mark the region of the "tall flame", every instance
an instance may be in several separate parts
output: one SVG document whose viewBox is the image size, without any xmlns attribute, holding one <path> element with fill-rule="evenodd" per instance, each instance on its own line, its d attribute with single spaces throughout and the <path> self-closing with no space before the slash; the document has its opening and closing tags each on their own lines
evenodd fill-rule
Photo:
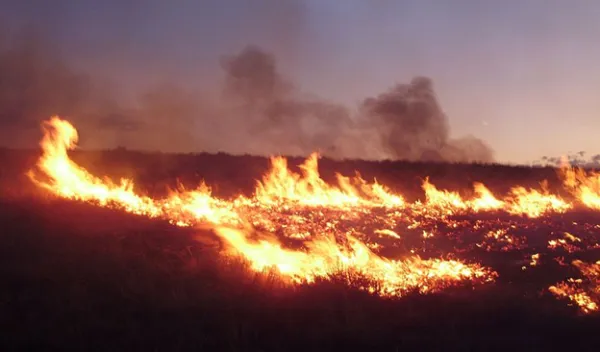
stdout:
<svg viewBox="0 0 600 352">
<path fill-rule="evenodd" d="M 42 149 L 42 155 L 37 164 L 48 180 L 40 180 L 32 170 L 27 175 L 38 185 L 49 190 L 62 197 L 96 203 L 101 206 L 114 205 L 119 206 L 130 212 L 141 215 L 146 215 L 154 217 L 160 215 L 160 211 L 153 200 L 147 197 L 139 196 L 133 192 L 134 183 L 128 179 L 121 179 L 119 184 L 115 184 L 108 180 L 102 180 L 92 175 L 72 161 L 67 154 L 67 150 L 73 149 L 78 141 L 78 134 L 76 130 L 70 123 L 55 116 L 43 123 L 44 136 L 40 144 Z"/>
<path fill-rule="evenodd" d="M 383 186 L 377 183 L 369 184 L 359 176 L 351 178 L 336 174 L 338 186 L 331 186 L 321 179 L 318 169 L 318 154 L 313 152 L 300 167 L 301 174 L 294 173 L 289 170 L 286 159 L 282 157 L 271 157 L 271 170 L 258 182 L 255 195 L 258 201 L 265 203 L 270 203 L 290 201 L 304 205 L 333 206 L 337 207 L 346 206 L 401 206 L 405 203 L 403 197 L 393 194 Z"/>
</svg>

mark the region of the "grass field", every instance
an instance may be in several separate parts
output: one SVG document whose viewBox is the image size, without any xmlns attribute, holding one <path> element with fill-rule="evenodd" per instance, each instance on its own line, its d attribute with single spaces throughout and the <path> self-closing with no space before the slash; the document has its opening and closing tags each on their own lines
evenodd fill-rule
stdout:
<svg viewBox="0 0 600 352">
<path fill-rule="evenodd" d="M 461 249 L 456 256 L 492 266 L 500 275 L 494 284 L 472 286 L 466 284 L 431 295 L 410 294 L 403 298 L 383 299 L 356 289 L 335 278 L 310 285 L 286 286 L 273 274 L 254 274 L 242 259 L 220 255 L 221 241 L 208 230 L 175 227 L 160 219 L 149 219 L 91 205 L 56 198 L 35 187 L 23 174 L 35 164 L 38 153 L 4 150 L 0 152 L 0 187 L 2 194 L 0 201 L 0 349 L 5 350 L 138 350 L 161 351 L 196 350 L 235 351 L 318 351 L 333 350 L 356 351 L 453 350 L 597 350 L 600 319 L 597 315 L 581 315 L 578 310 L 544 291 L 550 285 L 578 274 L 572 266 L 561 266 L 553 258 L 600 260 L 600 250 L 588 246 L 574 252 L 548 249 L 545 245 L 550 232 L 567 231 L 579 235 L 588 245 L 597 241 L 600 231 L 592 226 L 600 223 L 600 212 L 582 210 L 533 220 L 499 214 L 485 215 L 484 221 L 514 224 L 521 235 L 527 237 L 528 248 L 479 250 L 471 245 L 466 230 L 475 219 L 457 216 L 455 220 L 465 224 L 455 229 L 436 228 L 447 235 L 431 245 L 446 251 Z M 72 158 L 98 176 L 132 177 L 143 192 L 159 196 L 178 181 L 191 186 L 205 179 L 216 195 L 224 197 L 253 191 L 255 182 L 268 168 L 267 158 L 220 155 L 173 155 L 112 151 L 72 153 Z M 335 171 L 350 175 L 358 169 L 366 180 L 374 178 L 412 200 L 422 197 L 421 181 L 426 175 L 440 188 L 469 190 L 473 181 L 483 181 L 493 192 L 504 193 L 513 185 L 534 186 L 543 179 L 549 179 L 552 190 L 562 192 L 554 169 L 474 165 L 460 165 L 322 160 L 319 165 L 324 179 L 331 179 Z M 533 253 L 540 253 L 542 259 L 539 265 L 522 270 L 523 263 Z M 301 161 L 290 159 L 291 166 Z"/>
</svg>

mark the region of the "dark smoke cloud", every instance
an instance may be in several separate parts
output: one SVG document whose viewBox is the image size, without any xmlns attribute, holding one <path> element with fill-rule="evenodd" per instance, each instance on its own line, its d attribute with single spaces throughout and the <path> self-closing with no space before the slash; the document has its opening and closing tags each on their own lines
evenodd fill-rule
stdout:
<svg viewBox="0 0 600 352">
<path fill-rule="evenodd" d="M 120 95 L 117 82 L 108 82 L 91 73 L 81 72 L 67 65 L 57 45 L 31 31 L 14 33 L 5 32 L 0 43 L 0 123 L 3 145 L 34 146 L 39 136 L 39 122 L 54 114 L 59 114 L 74 122 L 82 132 L 81 146 L 91 148 L 122 147 L 172 152 L 183 151 L 222 151 L 232 153 L 306 155 L 316 150 L 332 158 L 397 159 L 433 161 L 493 161 L 493 152 L 483 141 L 471 136 L 458 139 L 450 138 L 449 120 L 439 105 L 430 79 L 418 76 L 408 84 L 399 84 L 388 91 L 367 99 L 354 109 L 308 95 L 280 72 L 275 56 L 257 46 L 247 46 L 236 54 L 223 56 L 219 61 L 223 76 L 220 95 L 200 94 L 170 82 L 153 85 L 140 92 L 134 100 L 125 100 Z"/>
<path fill-rule="evenodd" d="M 449 138 L 450 132 L 448 119 L 439 105 L 433 87 L 433 82 L 427 77 L 416 77 L 408 84 L 399 84 L 388 91 L 373 98 L 368 98 L 363 102 L 362 107 L 367 126 L 372 125 L 380 134 L 384 148 L 395 158 L 409 160 L 438 161 L 459 161 L 464 162 L 481 161 L 488 162 L 493 161 L 493 153 L 490 147 L 477 138 L 470 136 L 454 140 Z"/>
<path fill-rule="evenodd" d="M 223 98 L 233 104 L 237 104 L 242 108 L 266 114 L 279 102 L 290 96 L 294 88 L 290 82 L 286 82 L 278 71 L 276 64 L 275 57 L 256 46 L 248 46 L 237 55 L 225 56 L 221 58 L 221 67 L 225 71 L 224 94 Z"/>
</svg>

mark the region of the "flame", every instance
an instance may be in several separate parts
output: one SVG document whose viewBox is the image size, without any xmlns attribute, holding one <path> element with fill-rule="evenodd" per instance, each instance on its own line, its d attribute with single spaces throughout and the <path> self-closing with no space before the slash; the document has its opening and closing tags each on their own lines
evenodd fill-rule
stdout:
<svg viewBox="0 0 600 352">
<path fill-rule="evenodd" d="M 474 183 L 474 189 L 475 193 L 478 197 L 474 199 L 470 202 L 470 206 L 474 211 L 487 210 L 497 210 L 501 209 L 505 206 L 503 201 L 498 200 L 492 193 L 484 184 L 480 183 Z"/>
<path fill-rule="evenodd" d="M 463 212 L 469 209 L 476 212 L 485 211 L 503 210 L 514 215 L 523 215 L 532 218 L 536 218 L 551 212 L 563 213 L 572 208 L 571 204 L 566 202 L 556 195 L 550 194 L 547 188 L 547 183 L 542 181 L 541 190 L 529 189 L 519 186 L 512 188 L 510 194 L 503 200 L 497 199 L 485 185 L 481 183 L 474 183 L 474 191 L 477 197 L 473 199 L 465 201 L 458 193 L 445 190 L 439 190 L 426 178 L 422 186 L 426 195 L 426 205 L 442 210 L 442 213 L 449 215 Z"/>
<path fill-rule="evenodd" d="M 67 150 L 74 148 L 78 140 L 78 134 L 75 128 L 68 122 L 53 116 L 49 121 L 43 123 L 44 137 L 40 143 L 43 153 L 37 164 L 48 180 L 39 180 L 35 172 L 31 171 L 27 174 L 36 184 L 64 198 L 92 202 L 102 206 L 112 205 L 121 207 L 125 210 L 132 213 L 154 217 L 160 215 L 160 210 L 152 199 L 136 195 L 133 190 L 134 184 L 130 179 L 121 179 L 119 184 L 115 184 L 108 180 L 102 180 L 92 175 L 72 161 L 67 154 Z"/>
<path fill-rule="evenodd" d="M 530 266 L 537 266 L 539 262 L 540 256 L 540 255 L 541 254 L 537 253 L 532 255 L 531 256 Z"/>
<path fill-rule="evenodd" d="M 185 191 L 182 186 L 180 191 L 171 193 L 168 199 L 161 201 L 163 214 L 162 216 L 181 226 L 186 226 L 198 221 L 199 218 L 215 224 L 238 224 L 242 222 L 240 216 L 231 205 L 212 197 L 210 188 L 203 183 L 195 190 L 191 191 Z"/>
<path fill-rule="evenodd" d="M 467 205 L 458 193 L 444 190 L 438 190 L 437 187 L 429 182 L 429 178 L 425 178 L 423 182 L 422 187 L 425 192 L 426 200 L 427 205 L 441 210 L 447 214 L 451 214 L 467 209 Z"/>
<path fill-rule="evenodd" d="M 529 189 L 520 186 L 512 188 L 511 192 L 511 196 L 509 196 L 507 212 L 517 215 L 525 215 L 531 218 L 536 218 L 551 212 L 563 213 L 572 208 L 571 204 L 566 202 L 559 197 L 548 192 L 547 182 L 541 182 L 541 190 Z"/>
<path fill-rule="evenodd" d="M 379 234 L 385 235 L 393 238 L 400 239 L 401 239 L 400 235 L 399 235 L 394 231 L 387 229 L 382 229 L 378 230 L 375 230 L 374 233 Z"/>
<path fill-rule="evenodd" d="M 426 178 L 422 185 L 427 202 L 407 203 L 402 196 L 375 181 L 369 183 L 358 174 L 352 177 L 336 174 L 336 183 L 332 185 L 322 180 L 318 168 L 318 154 L 311 154 L 300 167 L 300 173 L 291 172 L 284 157 L 271 157 L 271 168 L 257 183 L 254 194 L 250 197 L 242 196 L 229 200 L 214 197 L 209 187 L 203 183 L 192 191 L 181 187 L 162 200 L 138 194 L 131 179 L 122 179 L 117 182 L 96 177 L 70 159 L 67 152 L 76 147 L 78 136 L 76 129 L 68 122 L 55 116 L 42 124 L 44 135 L 40 143 L 42 154 L 35 168 L 27 174 L 35 184 L 59 197 L 81 201 L 153 218 L 163 218 L 178 226 L 209 226 L 227 245 L 230 255 L 242 255 L 254 271 L 274 270 L 285 281 L 296 285 L 342 277 L 350 284 L 380 296 L 401 296 L 411 291 L 434 292 L 464 281 L 479 283 L 493 281 L 498 274 L 478 264 L 466 264 L 457 260 L 421 259 L 412 248 L 402 260 L 391 260 L 372 251 L 381 248 L 382 244 L 367 242 L 364 228 L 347 224 L 365 222 L 379 229 L 373 232 L 397 240 L 403 238 L 394 230 L 400 221 L 408 221 L 411 229 L 416 229 L 429 219 L 444 220 L 449 229 L 459 226 L 447 216 L 463 212 L 503 211 L 517 216 L 540 217 L 550 213 L 564 213 L 574 206 L 548 190 L 547 183 L 542 183 L 540 190 L 514 186 L 509 194 L 500 200 L 482 183 L 474 183 L 475 198 L 465 200 L 456 192 L 439 189 Z M 585 313 L 598 310 L 600 294 L 600 262 L 589 265 L 576 260 L 574 264 L 586 278 L 588 285 L 584 286 L 582 280 L 571 279 L 550 287 L 550 293 L 573 300 Z M 563 167 L 564 185 L 585 207 L 600 210 L 600 174 Z M 510 228 L 488 230 L 483 238 L 496 241 L 504 251 L 522 246 L 524 240 L 509 234 Z M 561 246 L 570 251 L 575 250 L 574 244 L 583 241 L 566 231 L 563 238 L 550 240 L 547 245 L 552 249 Z M 300 248 L 289 248 L 282 243 L 281 237 L 301 242 Z M 436 230 L 421 229 L 423 239 L 436 237 Z M 539 265 L 539 253 L 531 256 L 530 266 Z M 490 243 L 475 244 L 489 250 Z M 359 276 L 367 280 L 352 280 Z"/>
<path fill-rule="evenodd" d="M 178 226 L 192 226 L 199 223 L 208 223 L 214 228 L 214 232 L 227 243 L 234 252 L 248 260 L 255 271 L 276 270 L 281 277 L 295 283 L 312 283 L 318 278 L 329 279 L 338 274 L 355 274 L 367 279 L 368 285 L 359 288 L 384 296 L 399 296 L 412 289 L 423 293 L 436 291 L 460 281 L 488 282 L 494 279 L 495 273 L 477 264 L 467 264 L 454 260 L 430 259 L 425 261 L 415 255 L 397 262 L 383 257 L 372 252 L 366 244 L 350 234 L 330 233 L 336 226 L 334 222 L 326 222 L 324 231 L 314 238 L 302 228 L 307 222 L 302 215 L 303 207 L 321 207 L 317 214 L 327 211 L 341 211 L 340 219 L 359 217 L 373 207 L 396 208 L 404 206 L 404 199 L 376 182 L 369 184 L 358 175 L 353 178 L 337 175 L 338 185 L 332 186 L 323 181 L 318 173 L 317 154 L 312 154 L 301 166 L 302 174 L 295 174 L 288 169 L 286 159 L 279 157 L 271 158 L 272 168 L 257 185 L 256 193 L 251 199 L 241 196 L 233 200 L 224 200 L 213 197 L 208 187 L 203 184 L 193 191 L 179 190 L 171 193 L 169 197 L 157 200 L 135 193 L 132 180 L 123 179 L 119 185 L 93 176 L 70 159 L 67 152 L 76 146 L 77 132 L 70 123 L 54 116 L 43 125 L 42 155 L 37 165 L 46 180 L 40 179 L 34 171 L 29 172 L 31 179 L 38 185 L 61 197 L 94 203 L 100 206 L 115 207 L 134 214 L 164 218 Z M 283 248 L 276 236 L 263 236 L 257 241 L 249 240 L 256 233 L 252 225 L 274 226 L 268 215 L 285 213 L 287 211 L 295 212 L 292 223 L 299 229 L 288 237 L 304 239 L 305 250 Z M 396 233 L 390 230 L 382 233 L 399 238 Z M 339 244 L 334 237 L 340 237 L 346 244 Z M 282 222 L 283 217 L 275 218 Z"/>
<path fill-rule="evenodd" d="M 584 285 L 584 280 L 571 278 L 566 281 L 549 287 L 550 292 L 557 296 L 566 298 L 578 306 L 583 313 L 590 313 L 599 310 L 600 298 L 600 261 L 593 263 L 585 263 L 579 260 L 571 262 L 581 273 L 585 278 L 588 285 Z"/>
<path fill-rule="evenodd" d="M 284 249 L 281 244 L 272 240 L 249 241 L 247 234 L 238 229 L 219 227 L 214 231 L 239 253 L 243 254 L 251 262 L 253 270 L 260 271 L 271 268 L 276 268 L 280 274 L 297 283 L 312 283 L 318 278 L 327 279 L 336 274 L 356 274 L 367 279 L 370 284 L 359 288 L 384 296 L 400 296 L 415 289 L 422 293 L 438 291 L 453 282 L 468 280 L 485 282 L 493 277 L 488 270 L 477 266 L 469 266 L 457 261 L 435 259 L 423 260 L 417 256 L 401 261 L 388 260 L 375 254 L 363 243 L 355 238 L 348 236 L 347 248 L 340 247 L 331 236 L 325 236 L 306 243 L 307 252 Z"/>
<path fill-rule="evenodd" d="M 563 164 L 560 169 L 560 173 L 563 179 L 564 186 L 583 204 L 589 208 L 597 210 L 600 210 L 600 173 L 596 172 L 587 172 L 581 168 L 572 168 L 567 164 Z"/>
<path fill-rule="evenodd" d="M 289 170 L 286 159 L 282 157 L 271 157 L 271 171 L 258 182 L 255 197 L 260 203 L 271 204 L 289 201 L 304 205 L 337 207 L 348 206 L 378 206 L 399 207 L 404 205 L 404 200 L 402 196 L 393 194 L 385 187 L 377 183 L 369 184 L 358 175 L 352 178 L 336 174 L 338 186 L 331 186 L 321 179 L 318 169 L 318 153 L 313 153 L 300 166 L 301 174 L 294 173 Z"/>
</svg>

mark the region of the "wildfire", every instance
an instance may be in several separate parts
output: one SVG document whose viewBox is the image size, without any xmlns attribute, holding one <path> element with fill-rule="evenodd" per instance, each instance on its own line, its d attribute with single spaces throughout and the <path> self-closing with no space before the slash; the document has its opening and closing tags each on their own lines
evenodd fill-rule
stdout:
<svg viewBox="0 0 600 352">
<path fill-rule="evenodd" d="M 275 236 L 267 236 L 257 241 L 250 241 L 254 225 L 273 226 L 268 214 L 290 211 L 298 215 L 307 207 L 312 208 L 311 213 L 324 213 L 314 207 L 342 211 L 342 218 L 356 218 L 372 207 L 402 207 L 404 203 L 402 196 L 393 194 L 376 182 L 370 184 L 359 176 L 352 178 L 337 175 L 338 186 L 330 186 L 319 177 L 316 153 L 310 156 L 301 167 L 302 175 L 289 171 L 285 158 L 271 158 L 272 170 L 258 183 L 254 198 L 241 197 L 231 201 L 213 198 L 208 187 L 201 185 L 197 190 L 172 192 L 169 198 L 156 200 L 136 194 L 131 180 L 122 179 L 120 185 L 115 185 L 109 180 L 100 180 L 70 160 L 67 153 L 77 143 L 77 131 L 66 121 L 54 117 L 44 124 L 44 137 L 41 143 L 43 152 L 37 166 L 48 180 L 40 180 L 33 171 L 28 174 L 35 183 L 59 196 L 122 209 L 135 214 L 165 218 L 179 226 L 190 226 L 200 223 L 211 223 L 215 233 L 240 255 L 250 262 L 255 271 L 274 269 L 283 277 L 297 283 L 312 283 L 317 278 L 327 279 L 338 273 L 352 273 L 365 278 L 371 284 L 361 288 L 383 296 L 399 296 L 410 289 L 425 293 L 439 290 L 455 282 L 466 280 L 484 282 L 493 280 L 495 273 L 476 264 L 465 264 L 458 261 L 437 259 L 423 260 L 416 256 L 399 261 L 388 260 L 373 253 L 364 242 L 348 234 L 321 232 L 314 239 L 298 228 L 307 250 L 285 249 Z M 300 215 L 294 226 L 307 222 Z M 343 234 L 344 245 L 338 244 L 336 238 Z M 327 221 L 325 228 L 331 230 L 336 226 Z M 397 234 L 387 230 L 386 235 Z"/>
<path fill-rule="evenodd" d="M 157 199 L 140 194 L 131 179 L 122 179 L 117 183 L 93 175 L 70 159 L 67 151 L 75 148 L 78 138 L 77 130 L 67 121 L 54 117 L 43 123 L 42 154 L 35 169 L 27 174 L 34 183 L 59 197 L 92 203 L 98 206 L 115 208 L 138 215 L 165 219 L 175 225 L 184 227 L 209 226 L 226 245 L 228 254 L 244 257 L 255 272 L 274 270 L 285 281 L 295 284 L 308 284 L 341 276 L 351 285 L 381 296 L 401 296 L 410 291 L 423 293 L 434 292 L 462 282 L 483 283 L 493 281 L 498 274 L 476 263 L 465 263 L 455 259 L 423 258 L 415 254 L 419 249 L 405 247 L 405 234 L 397 229 L 403 223 L 406 230 L 416 232 L 424 246 L 433 246 L 440 237 L 435 221 L 442 221 L 448 230 L 459 231 L 467 226 L 483 232 L 483 241 L 472 245 L 487 250 L 498 247 L 503 251 L 521 249 L 525 242 L 513 224 L 507 227 L 484 228 L 481 222 L 471 225 L 453 219 L 452 215 L 487 212 L 503 212 L 514 217 L 535 218 L 571 210 L 574 205 L 549 192 L 545 182 L 539 190 L 515 186 L 506 197 L 497 197 L 482 183 L 474 183 L 474 198 L 464 198 L 457 192 L 439 189 L 426 178 L 422 185 L 425 195 L 425 202 L 408 203 L 404 197 L 376 181 L 368 182 L 358 174 L 352 177 L 336 174 L 336 184 L 329 184 L 320 177 L 317 154 L 312 154 L 301 164 L 299 174 L 290 170 L 284 157 L 272 157 L 270 170 L 257 182 L 254 193 L 250 196 L 241 195 L 233 199 L 221 199 L 213 196 L 209 187 L 203 184 L 190 191 L 180 187 L 165 198 Z M 565 185 L 582 205 L 600 210 L 600 175 L 564 168 Z M 550 287 L 550 291 L 559 296 L 568 297 L 587 311 L 597 310 L 598 286 L 587 292 L 571 281 Z M 551 249 L 583 240 L 566 232 L 563 239 L 549 240 L 548 245 Z M 573 263 L 592 281 L 600 280 L 597 267 Z M 377 254 L 390 243 L 399 250 L 401 259 L 390 259 Z M 539 254 L 533 254 L 530 261 L 531 266 L 539 265 Z M 374 237 L 389 243 L 373 242 Z"/>
</svg>

